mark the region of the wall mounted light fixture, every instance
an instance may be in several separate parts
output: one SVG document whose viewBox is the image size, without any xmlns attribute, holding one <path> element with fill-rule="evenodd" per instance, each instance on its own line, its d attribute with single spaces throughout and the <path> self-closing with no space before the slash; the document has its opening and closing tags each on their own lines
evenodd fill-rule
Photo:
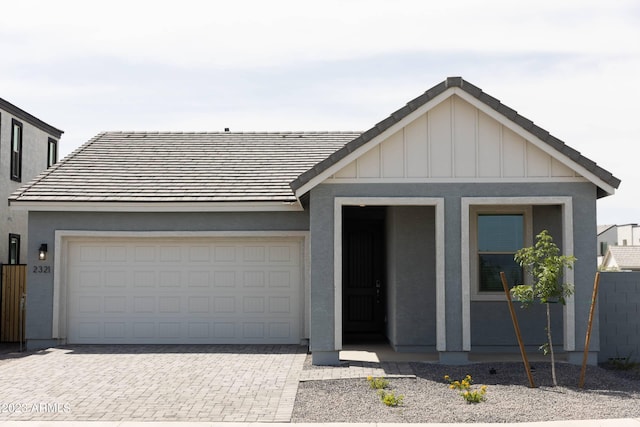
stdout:
<svg viewBox="0 0 640 427">
<path fill-rule="evenodd" d="M 39 252 L 38 259 L 42 261 L 47 259 L 47 253 L 48 249 L 47 244 L 43 244 L 45 243 L 41 244 L 39 248 Z"/>
</svg>

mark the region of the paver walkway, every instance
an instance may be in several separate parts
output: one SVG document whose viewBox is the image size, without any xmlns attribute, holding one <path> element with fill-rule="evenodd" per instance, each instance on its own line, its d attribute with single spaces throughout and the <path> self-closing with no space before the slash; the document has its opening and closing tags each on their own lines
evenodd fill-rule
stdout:
<svg viewBox="0 0 640 427">
<path fill-rule="evenodd" d="M 161 345 L 134 345 L 130 346 L 73 346 L 51 349 L 0 363 L 0 421 L 34 420 L 73 421 L 101 420 L 106 421 L 186 421 L 289 422 L 293 408 L 300 374 L 306 356 L 304 347 L 280 345 L 250 345 L 244 346 L 222 345 L 175 346 Z"/>
<path fill-rule="evenodd" d="M 330 380 L 339 379 L 366 378 L 369 376 L 376 377 L 397 378 L 402 377 L 415 378 L 415 375 L 409 363 L 405 362 L 365 362 L 353 361 L 343 362 L 340 366 L 330 367 L 310 366 L 308 359 L 305 364 L 305 368 L 300 375 L 300 381 Z"/>
</svg>

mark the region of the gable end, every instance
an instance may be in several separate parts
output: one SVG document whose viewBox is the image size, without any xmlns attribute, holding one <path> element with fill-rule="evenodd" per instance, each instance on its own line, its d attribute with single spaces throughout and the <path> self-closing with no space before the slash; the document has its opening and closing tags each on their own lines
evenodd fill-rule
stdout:
<svg viewBox="0 0 640 427">
<path fill-rule="evenodd" d="M 619 186 L 620 180 L 554 136 L 511 108 L 503 104 L 497 99 L 485 93 L 481 89 L 459 77 L 449 77 L 444 81 L 428 90 L 423 94 L 410 101 L 404 106 L 349 143 L 333 154 L 299 176 L 290 184 L 295 193 L 299 197 L 343 167 L 348 166 L 348 156 L 354 160 L 354 152 L 358 149 L 363 156 L 362 147 L 374 139 L 373 144 L 378 144 L 382 142 L 381 138 L 391 138 L 392 132 L 401 129 L 397 125 L 411 114 L 415 120 L 415 112 L 429 102 L 435 102 L 437 97 L 443 94 L 450 89 L 457 89 L 462 91 L 489 108 L 537 139 L 551 148 L 567 158 L 588 173 L 586 178 L 594 182 L 598 187 L 598 197 L 602 197 L 613 193 L 614 189 Z M 530 138 L 525 138 L 525 144 L 531 144 Z M 455 96 L 455 91 L 449 96 Z M 594 174 L 590 179 L 589 174 Z"/>
</svg>

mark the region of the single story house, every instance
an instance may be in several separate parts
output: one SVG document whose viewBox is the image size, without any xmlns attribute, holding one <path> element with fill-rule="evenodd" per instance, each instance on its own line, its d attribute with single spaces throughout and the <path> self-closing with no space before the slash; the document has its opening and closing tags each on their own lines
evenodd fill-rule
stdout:
<svg viewBox="0 0 640 427">
<path fill-rule="evenodd" d="M 565 275 L 577 288 L 565 307 L 556 307 L 556 338 L 571 361 L 581 361 L 594 275 L 596 251 L 596 199 L 613 194 L 621 181 L 486 92 L 459 77 L 449 78 L 425 92 L 365 132 L 201 133 L 103 132 L 9 197 L 11 207 L 29 211 L 29 264 L 26 335 L 28 348 L 85 343 L 309 343 L 314 364 L 336 364 L 343 342 L 385 340 L 397 351 L 437 351 L 442 363 L 465 363 L 471 351 L 518 351 L 498 272 L 506 271 L 511 285 L 524 279 L 513 259 L 515 250 L 532 244 L 535 234 L 547 228 L 565 254 L 574 254 L 579 261 Z M 534 310 L 520 312 L 524 340 L 534 349 L 545 341 L 543 312 Z M 598 353 L 598 336 L 594 327 L 592 360 Z"/>
<path fill-rule="evenodd" d="M 604 271 L 640 271 L 640 246 L 637 245 L 633 246 L 619 246 L 613 245 L 608 247 L 603 259 L 600 269 Z"/>
</svg>

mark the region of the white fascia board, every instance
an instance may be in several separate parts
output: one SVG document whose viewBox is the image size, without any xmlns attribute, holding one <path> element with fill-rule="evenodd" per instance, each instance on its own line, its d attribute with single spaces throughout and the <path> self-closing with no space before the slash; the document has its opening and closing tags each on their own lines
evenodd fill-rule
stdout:
<svg viewBox="0 0 640 427">
<path fill-rule="evenodd" d="M 550 183 L 567 183 L 590 182 L 589 179 L 582 177 L 531 177 L 533 178 L 509 177 L 505 178 L 501 177 L 491 177 L 487 178 L 479 177 L 465 177 L 427 178 L 377 178 L 342 178 L 336 179 L 330 178 L 324 181 L 325 184 L 360 184 L 367 183 L 371 184 L 394 183 L 413 183 L 415 184 L 428 183 L 432 184 L 437 183 Z"/>
<path fill-rule="evenodd" d="M 453 88 L 455 94 L 481 111 L 534 145 L 538 148 L 558 161 L 583 176 L 596 185 L 604 190 L 610 195 L 615 194 L 615 188 L 601 179 L 584 167 L 551 146 L 500 113 L 496 111 L 463 90 L 459 88 Z"/>
<path fill-rule="evenodd" d="M 152 203 L 146 202 L 132 202 L 128 203 L 120 202 L 46 202 L 10 201 L 10 208 L 14 210 L 33 211 L 63 211 L 86 212 L 253 212 L 276 211 L 304 211 L 300 201 L 292 202 L 171 202 L 167 203 L 161 202 Z"/>
<path fill-rule="evenodd" d="M 360 147 L 331 166 L 298 189 L 295 193 L 296 197 L 299 198 L 310 190 L 330 177 L 344 167 L 381 143 L 390 136 L 394 134 L 408 123 L 414 120 L 431 109 L 438 104 L 450 97 L 454 88 L 449 88 L 409 114 L 398 122 L 387 129 L 380 134 L 364 144 Z"/>
</svg>

